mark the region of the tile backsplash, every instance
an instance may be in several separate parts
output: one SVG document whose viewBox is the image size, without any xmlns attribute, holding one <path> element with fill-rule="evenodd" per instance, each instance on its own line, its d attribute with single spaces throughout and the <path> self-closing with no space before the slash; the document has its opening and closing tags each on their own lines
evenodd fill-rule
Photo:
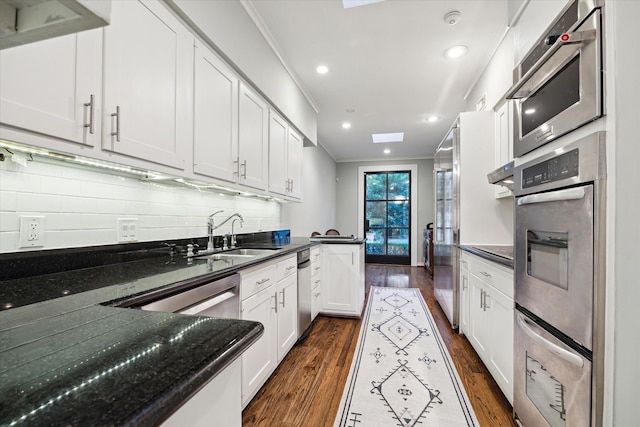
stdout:
<svg viewBox="0 0 640 427">
<path fill-rule="evenodd" d="M 137 219 L 136 241 L 152 241 L 206 236 L 207 216 L 218 210 L 225 210 L 215 217 L 218 223 L 233 213 L 238 212 L 244 217 L 244 223 L 241 229 L 236 222 L 236 233 L 247 233 L 281 228 L 281 204 L 275 201 L 252 197 L 229 195 L 180 186 L 160 181 L 144 181 L 133 177 L 116 175 L 107 171 L 73 166 L 60 162 L 36 159 L 27 163 L 26 167 L 13 162 L 8 155 L 6 160 L 0 163 L 0 253 L 114 244 L 118 243 L 117 222 L 120 218 Z M 20 217 L 26 215 L 44 216 L 44 247 L 20 248 Z M 214 232 L 219 235 L 231 232 L 231 221 Z"/>
</svg>

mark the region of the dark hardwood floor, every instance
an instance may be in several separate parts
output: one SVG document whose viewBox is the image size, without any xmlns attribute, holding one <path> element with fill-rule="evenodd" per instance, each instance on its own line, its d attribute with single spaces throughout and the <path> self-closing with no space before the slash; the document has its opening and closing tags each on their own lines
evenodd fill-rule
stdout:
<svg viewBox="0 0 640 427">
<path fill-rule="evenodd" d="M 360 320 L 319 316 L 314 322 L 312 330 L 306 339 L 295 346 L 243 412 L 243 426 L 286 427 L 329 427 L 333 425 L 354 352 L 360 327 Z M 463 383 L 481 426 L 495 427 L 514 426 L 510 405 L 466 338 L 452 331 L 446 318 L 434 297 L 432 281 L 422 267 L 375 265 L 368 264 L 365 271 L 366 291 L 367 299 L 370 286 L 419 288 L 434 318 Z"/>
</svg>

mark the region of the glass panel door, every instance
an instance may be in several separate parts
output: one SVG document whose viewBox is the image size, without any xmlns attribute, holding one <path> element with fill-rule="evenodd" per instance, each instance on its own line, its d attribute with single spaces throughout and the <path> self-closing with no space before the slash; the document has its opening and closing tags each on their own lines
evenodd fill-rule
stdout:
<svg viewBox="0 0 640 427">
<path fill-rule="evenodd" d="M 365 222 L 366 244 L 366 262 L 410 265 L 410 200 L 411 178 L 410 170 L 400 172 L 371 172 L 365 174 Z"/>
</svg>

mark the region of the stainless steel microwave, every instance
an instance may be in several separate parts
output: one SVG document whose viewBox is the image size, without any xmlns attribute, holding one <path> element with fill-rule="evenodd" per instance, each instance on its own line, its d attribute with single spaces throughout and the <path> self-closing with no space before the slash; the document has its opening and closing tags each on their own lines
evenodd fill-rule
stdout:
<svg viewBox="0 0 640 427">
<path fill-rule="evenodd" d="M 514 156 L 519 157 L 602 116 L 604 111 L 602 12 L 603 0 L 575 0 L 567 4 L 558 17 L 514 70 L 514 78 L 517 82 L 507 94 L 507 98 L 516 100 L 514 111 Z"/>
</svg>

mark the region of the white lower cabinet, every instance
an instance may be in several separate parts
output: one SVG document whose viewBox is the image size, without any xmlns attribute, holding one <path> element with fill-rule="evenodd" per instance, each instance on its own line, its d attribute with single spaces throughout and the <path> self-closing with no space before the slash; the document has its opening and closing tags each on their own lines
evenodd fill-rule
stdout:
<svg viewBox="0 0 640 427">
<path fill-rule="evenodd" d="M 320 311 L 322 306 L 322 288 L 321 284 L 322 280 L 321 258 L 322 254 L 320 245 L 315 247 L 310 250 L 311 270 L 311 305 L 312 321 L 316 318 Z"/>
<path fill-rule="evenodd" d="M 513 274 L 511 270 L 493 263 L 481 259 L 469 254 L 469 317 L 467 337 L 485 364 L 495 380 L 509 401 L 513 402 L 513 348 L 514 338 L 513 334 L 514 314 L 513 287 Z"/>
<path fill-rule="evenodd" d="M 322 268 L 322 313 L 336 315 L 361 317 L 364 301 L 364 244 L 322 244 L 322 264 L 331 268 Z"/>
<path fill-rule="evenodd" d="M 251 347 L 242 354 L 242 408 L 248 404 L 297 341 L 297 259 L 295 255 L 283 259 L 265 263 L 259 266 L 241 271 L 241 319 L 261 322 L 264 327 L 264 333 Z"/>
<path fill-rule="evenodd" d="M 467 335 L 469 334 L 469 302 L 470 298 L 469 277 L 469 254 L 461 250 L 460 251 L 460 295 L 459 302 L 460 306 L 459 315 L 459 323 L 460 333 Z"/>
<path fill-rule="evenodd" d="M 241 368 L 240 359 L 236 359 L 192 397 L 166 420 L 160 426 L 165 427 L 180 427 L 184 426 L 197 427 L 206 427 L 214 425 L 229 427 L 241 427 L 242 423 L 241 392 L 240 384 Z"/>
</svg>

